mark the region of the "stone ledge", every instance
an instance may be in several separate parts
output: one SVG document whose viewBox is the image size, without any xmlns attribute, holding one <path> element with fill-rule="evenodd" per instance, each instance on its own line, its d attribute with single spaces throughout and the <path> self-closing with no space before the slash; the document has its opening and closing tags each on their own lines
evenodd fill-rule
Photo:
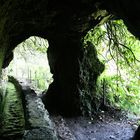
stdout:
<svg viewBox="0 0 140 140">
<path fill-rule="evenodd" d="M 43 104 L 41 99 L 39 98 L 35 92 L 28 87 L 24 86 L 22 86 L 23 94 L 24 108 L 26 125 L 25 126 L 25 132 L 23 136 L 23 140 L 57 140 L 57 137 L 53 122 L 50 120 L 48 111 L 45 109 L 44 104 Z"/>
</svg>

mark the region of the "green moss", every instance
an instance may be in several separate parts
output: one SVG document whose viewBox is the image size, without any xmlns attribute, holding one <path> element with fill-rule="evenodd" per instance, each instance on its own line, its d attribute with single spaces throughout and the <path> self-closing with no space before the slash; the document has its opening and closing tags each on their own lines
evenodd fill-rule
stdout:
<svg viewBox="0 0 140 140">
<path fill-rule="evenodd" d="M 14 84 L 10 82 L 9 81 L 7 87 L 6 92 L 7 94 L 6 99 L 6 100 L 4 108 L 4 124 L 2 128 L 1 135 L 6 136 L 21 134 L 23 133 L 24 129 L 24 124 L 25 124 L 24 120 L 24 116 L 21 98 L 20 97 L 19 90 L 18 92 Z"/>
</svg>

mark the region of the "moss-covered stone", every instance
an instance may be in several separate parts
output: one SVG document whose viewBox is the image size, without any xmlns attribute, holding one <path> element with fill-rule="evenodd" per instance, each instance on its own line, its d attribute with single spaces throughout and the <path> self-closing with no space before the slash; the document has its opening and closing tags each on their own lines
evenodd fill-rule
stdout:
<svg viewBox="0 0 140 140">
<path fill-rule="evenodd" d="M 104 69 L 104 65 L 100 62 L 97 56 L 97 52 L 95 47 L 92 43 L 88 42 L 86 43 L 83 49 L 83 56 L 81 60 L 79 61 L 80 67 L 80 79 L 79 88 L 81 103 L 81 108 L 84 115 L 90 115 L 96 111 L 97 111 L 98 105 L 98 100 L 96 94 L 96 83 L 98 76 L 102 73 Z"/>
<path fill-rule="evenodd" d="M 54 126 L 51 120 L 50 120 L 48 111 L 44 108 L 44 103 L 43 105 L 42 101 L 33 90 L 32 91 L 29 87 L 23 86 L 23 93 L 25 100 L 25 117 L 26 123 L 25 130 L 26 128 L 23 138 L 23 140 L 57 140 L 56 132 L 54 128 Z"/>
<path fill-rule="evenodd" d="M 14 82 L 12 81 L 7 83 L 6 91 L 6 95 L 4 100 L 5 100 L 3 112 L 4 117 L 3 118 L 3 123 L 0 133 L 1 136 L 6 137 L 18 135 L 22 135 L 24 132 L 24 124 L 25 126 L 24 117 L 24 113 L 22 104 L 21 95 L 21 90 L 17 90 L 17 88 L 15 84 L 11 82 Z"/>
</svg>

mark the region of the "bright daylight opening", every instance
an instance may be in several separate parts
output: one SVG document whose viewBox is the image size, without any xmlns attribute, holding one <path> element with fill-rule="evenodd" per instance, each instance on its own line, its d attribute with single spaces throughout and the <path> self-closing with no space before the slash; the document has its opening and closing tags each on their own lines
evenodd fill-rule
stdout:
<svg viewBox="0 0 140 140">
<path fill-rule="evenodd" d="M 31 86 L 29 87 L 36 91 L 36 93 L 40 93 L 45 90 L 48 89 L 49 85 L 53 80 L 52 76 L 48 62 L 47 53 L 48 45 L 49 45 L 47 40 L 44 39 L 36 36 L 32 36 L 17 46 L 14 50 L 14 57 L 10 64 L 9 64 L 8 68 L 5 69 L 5 73 L 9 75 L 13 76 L 21 82 L 26 85 Z"/>
<path fill-rule="evenodd" d="M 115 20 L 98 27 L 94 30 L 91 30 L 88 34 L 86 39 L 92 42 L 96 47 L 100 61 L 105 64 L 105 69 L 104 71 L 98 79 L 98 86 L 99 98 L 100 98 L 101 93 L 104 99 L 104 101 L 103 99 L 105 105 L 107 105 L 119 108 L 126 111 L 131 113 L 140 116 L 140 62 L 140 41 L 130 33 L 125 25 L 122 20 Z"/>
</svg>

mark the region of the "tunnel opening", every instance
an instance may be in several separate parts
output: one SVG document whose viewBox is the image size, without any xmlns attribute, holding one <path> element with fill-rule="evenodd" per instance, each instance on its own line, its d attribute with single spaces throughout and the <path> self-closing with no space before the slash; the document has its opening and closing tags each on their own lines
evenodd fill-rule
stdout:
<svg viewBox="0 0 140 140">
<path fill-rule="evenodd" d="M 85 38 L 85 42 L 86 41 L 92 42 L 95 47 L 96 48 L 99 60 L 105 65 L 105 69 L 104 71 L 98 79 L 97 81 L 96 94 L 94 95 L 97 100 L 95 100 L 96 104 L 97 104 L 98 110 L 105 110 L 103 111 L 109 110 L 112 108 L 117 108 L 121 110 L 122 111 L 126 111 L 126 116 L 131 118 L 136 117 L 136 118 L 140 116 L 140 110 L 139 105 L 140 97 L 139 90 L 140 92 L 139 83 L 139 61 L 140 63 L 139 51 L 140 41 L 134 36 L 129 32 L 123 21 L 124 20 L 112 20 L 92 30 L 90 30 Z"/>
<path fill-rule="evenodd" d="M 27 39 L 18 45 L 16 47 L 13 51 L 14 56 L 12 61 L 10 63 L 6 68 L 2 70 L 2 73 L 0 81 L 0 131 L 1 129 L 0 135 L 0 139 L 5 139 L 11 136 L 14 140 L 14 137 L 20 138 L 23 136 L 26 129 L 33 129 L 35 124 L 38 128 L 39 125 L 44 125 L 45 127 L 51 125 L 51 121 L 46 117 L 48 117 L 48 113 L 45 109 L 41 99 L 40 98 L 44 92 L 48 90 L 49 86 L 53 81 L 52 74 L 51 74 L 48 60 L 47 55 L 47 50 L 49 46 L 48 41 L 42 38 L 36 36 L 32 36 Z M 40 124 L 43 119 L 44 124 Z M 48 129 L 45 128 L 47 134 Z M 46 122 L 48 124 L 45 126 Z"/>
<path fill-rule="evenodd" d="M 12 61 L 10 63 L 8 67 L 4 70 L 7 75 L 14 76 L 20 82 L 24 84 L 24 85 L 28 85 L 31 89 L 35 90 L 38 94 L 43 92 L 45 90 L 46 92 L 49 86 L 53 81 L 53 76 L 51 72 L 50 73 L 50 68 L 47 55 L 47 51 L 49 44 L 47 40 L 40 37 L 34 36 L 32 36 L 30 37 L 18 45 L 13 51 L 14 57 Z"/>
</svg>

